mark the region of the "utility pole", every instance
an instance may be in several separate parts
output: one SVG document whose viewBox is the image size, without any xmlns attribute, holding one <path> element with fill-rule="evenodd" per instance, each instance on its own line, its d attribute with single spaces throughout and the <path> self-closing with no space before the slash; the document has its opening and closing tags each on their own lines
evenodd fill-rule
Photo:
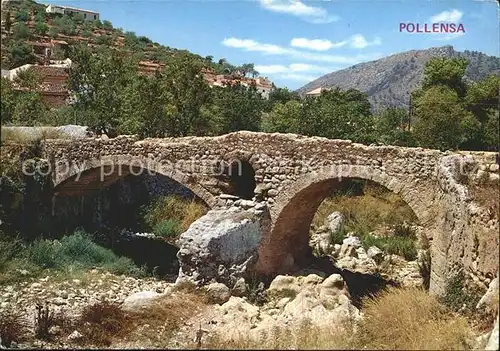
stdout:
<svg viewBox="0 0 500 351">
<path fill-rule="evenodd" d="M 408 123 L 408 131 L 411 131 L 411 122 L 413 114 L 412 98 L 412 94 L 410 92 L 409 102 L 409 106 Z"/>
</svg>

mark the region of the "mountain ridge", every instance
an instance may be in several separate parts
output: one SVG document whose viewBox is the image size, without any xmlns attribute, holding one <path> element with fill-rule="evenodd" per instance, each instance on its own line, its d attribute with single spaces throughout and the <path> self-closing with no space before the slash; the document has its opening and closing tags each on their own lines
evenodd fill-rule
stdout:
<svg viewBox="0 0 500 351">
<path fill-rule="evenodd" d="M 296 90 L 301 96 L 312 90 L 322 87 L 338 87 L 342 89 L 354 88 L 367 93 L 374 110 L 390 107 L 408 107 L 411 92 L 419 86 L 422 80 L 425 63 L 432 57 L 464 57 L 468 59 L 469 63 L 465 76 L 467 80 L 474 81 L 480 80 L 490 74 L 500 74 L 500 58 L 475 51 L 457 51 L 450 45 L 420 50 L 412 50 L 395 54 L 373 61 L 357 64 L 342 70 L 329 73 L 311 82 Z"/>
</svg>

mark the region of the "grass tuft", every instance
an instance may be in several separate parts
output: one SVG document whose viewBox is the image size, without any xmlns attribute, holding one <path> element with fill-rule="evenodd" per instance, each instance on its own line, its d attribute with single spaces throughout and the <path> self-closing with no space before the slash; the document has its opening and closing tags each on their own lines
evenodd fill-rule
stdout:
<svg viewBox="0 0 500 351">
<path fill-rule="evenodd" d="M 182 232 L 186 231 L 191 224 L 207 212 L 207 208 L 199 202 L 192 200 L 187 200 L 175 195 L 163 196 L 157 198 L 148 206 L 143 209 L 144 215 L 144 223 L 157 235 L 172 239 L 176 239 Z"/>
<path fill-rule="evenodd" d="M 126 314 L 122 309 L 119 304 L 113 303 L 106 301 L 101 301 L 99 302 L 85 307 L 79 320 L 79 325 L 83 325 L 83 342 L 89 343 L 98 346 L 110 346 L 114 337 L 123 336 L 126 332 L 130 330 L 131 326 Z"/>
<path fill-rule="evenodd" d="M 10 311 L 0 312 L 0 331 L 1 345 L 7 348 L 11 346 L 12 342 L 18 343 L 24 339 L 28 330 L 28 325 L 27 321 L 21 314 Z"/>
<path fill-rule="evenodd" d="M 454 350 L 467 349 L 472 337 L 466 318 L 451 314 L 438 300 L 421 289 L 396 289 L 392 288 L 385 291 L 374 298 L 367 299 L 363 302 L 364 318 L 360 328 L 360 341 L 363 347 L 370 349 L 413 349 Z"/>
<path fill-rule="evenodd" d="M 99 245 L 92 241 L 92 237 L 84 232 L 78 231 L 73 234 L 57 240 L 39 239 L 28 245 L 24 245 L 19 241 L 8 242 L 5 238 L 0 240 L 0 283 L 6 283 L 37 276 L 47 270 L 60 275 L 74 275 L 78 272 L 100 267 L 111 273 L 142 277 L 146 275 L 145 267 L 138 267 L 131 259 L 124 257 L 119 257 L 110 250 Z M 28 275 L 21 275 L 19 271 L 26 271 Z"/>
</svg>

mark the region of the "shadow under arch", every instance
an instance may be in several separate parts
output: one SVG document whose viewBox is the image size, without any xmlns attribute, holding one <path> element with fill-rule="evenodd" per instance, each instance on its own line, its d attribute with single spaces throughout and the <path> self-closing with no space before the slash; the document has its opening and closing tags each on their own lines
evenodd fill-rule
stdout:
<svg viewBox="0 0 500 351">
<path fill-rule="evenodd" d="M 151 174 L 157 173 L 173 180 L 190 190 L 210 208 L 216 204 L 217 200 L 211 193 L 199 184 L 195 183 L 191 177 L 180 171 L 170 164 L 161 163 L 154 160 L 136 157 L 104 157 L 102 158 L 85 161 L 78 165 L 74 165 L 67 167 L 56 167 L 53 177 L 53 188 L 55 196 L 64 195 L 83 194 L 102 189 L 129 175 L 139 175 L 143 172 L 147 172 Z"/>
<path fill-rule="evenodd" d="M 294 269 L 303 260 L 310 255 L 309 238 L 309 228 L 316 212 L 322 201 L 338 188 L 343 180 L 365 180 L 372 181 L 384 187 L 401 196 L 402 200 L 409 206 L 416 216 L 420 224 L 426 226 L 432 221 L 430 217 L 429 205 L 422 201 L 418 190 L 410 188 L 410 184 L 404 179 L 399 179 L 389 175 L 375 168 L 359 165 L 330 166 L 319 171 L 311 172 L 295 181 L 275 198 L 275 205 L 270 210 L 272 224 L 269 232 L 264 234 L 259 250 L 259 259 L 256 268 L 259 273 L 267 275 L 286 273 Z"/>
</svg>

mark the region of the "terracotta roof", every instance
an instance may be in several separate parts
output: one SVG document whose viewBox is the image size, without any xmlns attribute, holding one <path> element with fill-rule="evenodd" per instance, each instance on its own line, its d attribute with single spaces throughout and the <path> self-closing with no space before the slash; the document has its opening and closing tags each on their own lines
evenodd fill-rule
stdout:
<svg viewBox="0 0 500 351">
<path fill-rule="evenodd" d="M 68 75 L 68 69 L 62 67 L 42 66 L 32 66 L 32 69 L 44 76 L 50 76 L 67 77 Z"/>
</svg>

